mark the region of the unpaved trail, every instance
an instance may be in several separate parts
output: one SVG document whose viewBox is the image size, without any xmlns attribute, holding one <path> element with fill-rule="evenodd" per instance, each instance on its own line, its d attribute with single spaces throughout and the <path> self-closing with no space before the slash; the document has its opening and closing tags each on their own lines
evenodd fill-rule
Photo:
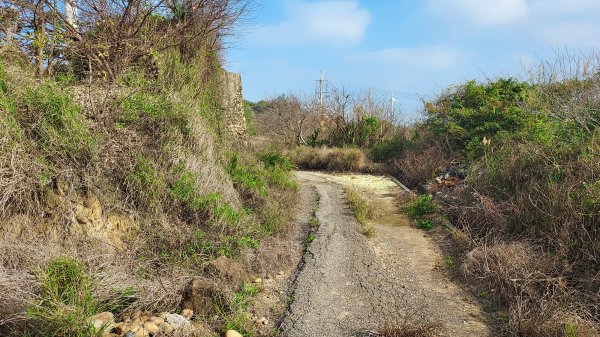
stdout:
<svg viewBox="0 0 600 337">
<path fill-rule="evenodd" d="M 449 280 L 439 268 L 444 265 L 444 258 L 435 243 L 420 230 L 413 227 L 405 216 L 399 213 L 395 200 L 398 193 L 405 193 L 389 178 L 366 175 L 335 175 L 312 172 L 297 172 L 300 184 L 313 186 L 319 196 L 315 214 L 320 226 L 307 247 L 302 268 L 298 273 L 290 293 L 292 302 L 281 323 L 281 335 L 290 337 L 341 336 L 370 336 L 387 324 L 402 323 L 420 324 L 439 323 L 439 336 L 490 336 L 488 328 L 483 322 L 478 306 L 468 293 Z M 371 223 L 375 230 L 375 237 L 367 238 L 361 232 L 361 228 L 346 202 L 343 186 L 351 187 L 359 191 L 379 212 L 380 217 Z"/>
</svg>

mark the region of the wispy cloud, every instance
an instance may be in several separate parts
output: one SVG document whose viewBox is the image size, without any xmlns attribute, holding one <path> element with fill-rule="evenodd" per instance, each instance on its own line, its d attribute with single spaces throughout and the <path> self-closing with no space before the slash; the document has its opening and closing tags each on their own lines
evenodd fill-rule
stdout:
<svg viewBox="0 0 600 337">
<path fill-rule="evenodd" d="M 337 46 L 349 44 L 355 44 L 361 41 L 371 20 L 371 15 L 368 10 L 360 7 L 357 1 L 325 1 L 317 2 L 295 1 L 287 4 L 287 19 L 277 24 L 258 27 L 251 37 L 252 42 L 259 45 L 278 45 L 294 46 L 312 44 L 325 44 Z"/>
<path fill-rule="evenodd" d="M 461 56 L 460 52 L 456 47 L 441 45 L 434 45 L 430 46 L 424 46 L 405 48 L 388 48 L 371 52 L 356 54 L 353 58 L 360 61 L 379 64 L 384 66 L 408 68 L 425 68 L 429 69 L 436 68 L 449 68 L 456 64 Z"/>
<path fill-rule="evenodd" d="M 474 23 L 480 26 L 493 26 L 509 24 L 527 18 L 529 13 L 528 8 L 528 4 L 526 0 L 511 0 L 493 1 L 471 0 L 427 0 L 427 6 L 429 10 L 438 15 L 451 21 L 462 21 L 466 20 L 471 23 Z"/>
</svg>

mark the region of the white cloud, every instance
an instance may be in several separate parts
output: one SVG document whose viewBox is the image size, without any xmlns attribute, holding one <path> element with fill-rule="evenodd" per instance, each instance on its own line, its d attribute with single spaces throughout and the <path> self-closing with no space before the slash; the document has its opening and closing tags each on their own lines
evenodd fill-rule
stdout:
<svg viewBox="0 0 600 337">
<path fill-rule="evenodd" d="M 527 0 L 498 0 L 494 1 L 478 0 L 427 0 L 428 9 L 439 15 L 452 21 L 462 21 L 466 20 L 481 26 L 494 26 L 508 24 L 528 18 L 529 8 Z"/>
<path fill-rule="evenodd" d="M 563 21 L 542 27 L 537 34 L 547 45 L 562 47 L 583 48 L 594 47 L 598 47 L 598 36 L 600 36 L 600 24 L 595 21 Z"/>
<path fill-rule="evenodd" d="M 302 45 L 320 43 L 335 45 L 355 44 L 361 41 L 371 20 L 371 15 L 368 10 L 360 7 L 357 1 L 326 1 L 316 2 L 294 1 L 288 5 L 289 18 L 279 24 L 259 27 L 252 36 L 252 42 L 261 45 Z"/>
<path fill-rule="evenodd" d="M 600 1 L 596 0 L 567 0 L 569 1 L 561 0 L 531 0 L 530 2 L 531 12 L 542 16 L 549 17 L 547 16 L 563 17 L 567 15 L 591 15 L 597 17 L 600 12 Z"/>
<path fill-rule="evenodd" d="M 421 68 L 432 69 L 449 68 L 453 66 L 459 61 L 461 54 L 459 50 L 453 47 L 440 45 L 434 46 L 427 46 L 407 48 L 389 48 L 367 53 L 358 54 L 355 58 L 362 61 L 373 62 L 386 66 L 409 68 Z"/>
</svg>

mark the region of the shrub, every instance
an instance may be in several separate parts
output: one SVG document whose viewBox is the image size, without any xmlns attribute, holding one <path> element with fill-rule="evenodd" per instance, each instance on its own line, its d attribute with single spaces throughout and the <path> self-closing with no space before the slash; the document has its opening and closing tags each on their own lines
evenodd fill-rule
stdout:
<svg viewBox="0 0 600 337">
<path fill-rule="evenodd" d="M 434 203 L 432 195 L 428 194 L 418 196 L 415 200 L 406 205 L 404 208 L 408 216 L 413 219 L 419 219 L 428 214 L 435 212 L 438 208 L 436 204 Z"/>
<path fill-rule="evenodd" d="M 273 150 L 260 154 L 259 156 L 265 165 L 269 168 L 279 168 L 285 171 L 289 171 L 293 169 L 294 165 L 291 159 L 287 156 L 280 152 L 275 150 Z"/>
<path fill-rule="evenodd" d="M 389 163 L 395 158 L 400 157 L 405 149 L 406 144 L 406 140 L 398 136 L 391 139 L 386 139 L 379 142 L 373 145 L 370 149 L 371 158 L 375 162 Z"/>
<path fill-rule="evenodd" d="M 416 227 L 422 229 L 426 230 L 430 230 L 433 229 L 434 225 L 433 224 L 430 220 L 421 220 L 417 223 Z"/>
<path fill-rule="evenodd" d="M 303 169 L 308 169 L 334 171 L 364 171 L 368 169 L 366 157 L 362 150 L 355 148 L 318 148 L 300 147 L 296 149 L 293 157 L 296 164 Z"/>
<path fill-rule="evenodd" d="M 39 290 L 37 302 L 28 309 L 28 316 L 35 319 L 37 329 L 45 336 L 58 336 L 73 337 L 96 336 L 100 335 L 87 319 L 96 312 L 96 304 L 92 295 L 90 278 L 85 272 L 82 264 L 72 259 L 62 257 L 53 260 L 43 273 L 41 277 L 41 286 Z"/>
<path fill-rule="evenodd" d="M 429 130 L 433 131 L 438 138 L 446 140 L 453 150 L 461 152 L 471 159 L 476 159 L 483 155 L 482 137 L 493 138 L 498 132 L 519 132 L 534 123 L 537 118 L 543 118 L 543 116 L 532 114 L 524 110 L 524 104 L 528 97 L 534 94 L 531 85 L 508 78 L 510 79 L 501 79 L 483 84 L 470 81 L 441 96 L 437 101 L 425 103 L 425 107 L 427 115 L 426 124 Z"/>
<path fill-rule="evenodd" d="M 423 149 L 411 149 L 404 152 L 402 156 L 394 161 L 395 173 L 408 188 L 416 188 L 432 180 L 437 172 L 442 170 L 450 161 L 447 154 L 439 147 L 434 145 Z"/>
</svg>

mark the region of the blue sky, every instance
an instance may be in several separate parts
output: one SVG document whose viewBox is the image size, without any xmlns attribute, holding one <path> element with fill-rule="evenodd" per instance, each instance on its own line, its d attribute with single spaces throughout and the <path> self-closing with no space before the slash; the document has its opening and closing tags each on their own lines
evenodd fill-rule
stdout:
<svg viewBox="0 0 600 337">
<path fill-rule="evenodd" d="M 404 119 L 415 117 L 420 107 L 420 98 L 432 98 L 450 84 L 462 82 L 469 79 L 480 79 L 522 75 L 525 67 L 554 57 L 557 49 L 567 49 L 573 52 L 586 54 L 600 45 L 600 0 L 425 0 L 419 1 L 385 0 L 359 1 L 259 0 L 251 19 L 226 55 L 227 69 L 242 73 L 245 98 L 254 101 L 289 92 L 312 94 L 315 90 L 315 81 L 322 69 L 327 79 L 337 85 L 343 84 L 352 90 L 373 88 L 378 95 L 391 96 L 392 92 L 401 105 Z"/>
</svg>

